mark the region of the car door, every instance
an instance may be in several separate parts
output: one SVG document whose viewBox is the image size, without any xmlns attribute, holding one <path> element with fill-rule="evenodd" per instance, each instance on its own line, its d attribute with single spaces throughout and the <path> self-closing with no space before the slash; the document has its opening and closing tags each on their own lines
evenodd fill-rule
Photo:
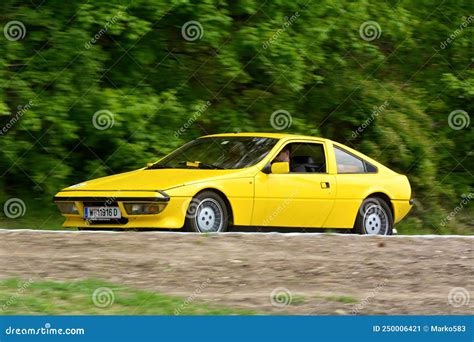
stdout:
<svg viewBox="0 0 474 342">
<path fill-rule="evenodd" d="M 298 141 L 290 141 L 281 148 L 290 147 L 290 172 L 285 174 L 276 174 L 260 172 L 255 176 L 255 190 L 254 209 L 252 217 L 252 225 L 274 227 L 322 227 L 333 207 L 336 190 L 334 175 L 327 174 L 327 152 L 324 142 Z"/>
<path fill-rule="evenodd" d="M 377 178 L 373 176 L 377 173 L 377 168 L 368 162 L 346 150 L 342 146 L 335 145 L 327 150 L 334 156 L 333 160 L 337 170 L 336 181 L 338 190 L 337 195 L 332 212 L 326 221 L 325 227 L 332 228 L 353 228 L 359 208 L 363 200 L 366 196 L 368 189 L 377 183 Z"/>
</svg>

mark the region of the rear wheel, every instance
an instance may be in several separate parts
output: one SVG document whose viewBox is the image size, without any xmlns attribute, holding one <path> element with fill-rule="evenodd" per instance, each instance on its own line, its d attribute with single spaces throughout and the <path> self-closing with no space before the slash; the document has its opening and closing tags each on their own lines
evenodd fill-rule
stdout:
<svg viewBox="0 0 474 342">
<path fill-rule="evenodd" d="M 378 197 L 370 197 L 364 200 L 358 212 L 354 229 L 356 233 L 366 235 L 393 235 L 393 216 L 389 205 L 382 199 Z"/>
<path fill-rule="evenodd" d="M 185 226 L 188 231 L 203 233 L 223 232 L 227 230 L 229 223 L 229 215 L 227 207 L 221 196 L 211 191 L 203 191 L 194 197 L 189 206 L 186 213 L 186 222 Z"/>
</svg>

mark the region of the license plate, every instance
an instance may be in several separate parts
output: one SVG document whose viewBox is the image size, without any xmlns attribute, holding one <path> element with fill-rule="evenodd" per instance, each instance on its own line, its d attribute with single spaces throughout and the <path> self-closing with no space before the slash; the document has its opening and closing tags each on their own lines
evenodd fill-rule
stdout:
<svg viewBox="0 0 474 342">
<path fill-rule="evenodd" d="M 101 220 L 116 219 L 120 219 L 121 217 L 121 212 L 119 207 L 85 207 L 84 210 L 84 218 L 86 219 Z"/>
</svg>

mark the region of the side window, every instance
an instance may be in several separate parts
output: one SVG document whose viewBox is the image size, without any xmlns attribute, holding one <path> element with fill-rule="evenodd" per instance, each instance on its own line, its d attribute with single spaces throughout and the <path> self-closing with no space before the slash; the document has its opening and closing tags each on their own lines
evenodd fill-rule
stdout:
<svg viewBox="0 0 474 342">
<path fill-rule="evenodd" d="M 317 143 L 290 143 L 285 146 L 275 160 L 276 161 L 285 161 L 285 156 L 289 157 L 290 169 L 290 173 L 326 173 L 326 165 L 324 148 L 323 144 Z"/>
<path fill-rule="evenodd" d="M 334 147 L 335 154 L 337 165 L 337 169 L 338 173 L 342 174 L 353 173 L 366 173 L 364 163 L 362 160 L 335 146 Z"/>
<path fill-rule="evenodd" d="M 366 161 L 364 161 L 365 165 L 366 172 L 369 173 L 377 173 L 378 171 L 377 167 L 373 165 Z"/>
</svg>

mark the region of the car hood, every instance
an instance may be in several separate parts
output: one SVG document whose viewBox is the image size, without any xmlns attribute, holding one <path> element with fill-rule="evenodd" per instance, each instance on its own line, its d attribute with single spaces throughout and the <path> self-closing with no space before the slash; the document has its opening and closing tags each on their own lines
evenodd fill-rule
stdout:
<svg viewBox="0 0 474 342">
<path fill-rule="evenodd" d="M 74 185 L 63 190 L 99 191 L 116 190 L 135 190 L 139 191 L 146 190 L 164 190 L 190 184 L 223 177 L 237 177 L 243 170 L 214 170 L 192 169 L 142 169 L 96 179 Z"/>
</svg>

